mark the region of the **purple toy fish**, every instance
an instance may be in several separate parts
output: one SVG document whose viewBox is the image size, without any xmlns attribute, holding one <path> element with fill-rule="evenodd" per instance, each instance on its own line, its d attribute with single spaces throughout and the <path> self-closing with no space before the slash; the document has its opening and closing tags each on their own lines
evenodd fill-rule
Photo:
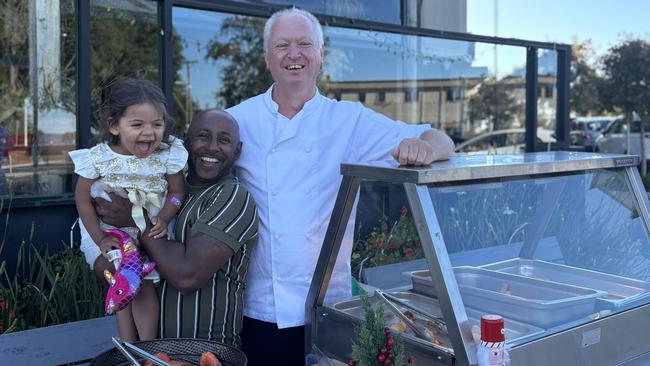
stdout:
<svg viewBox="0 0 650 366">
<path fill-rule="evenodd" d="M 116 237 L 119 241 L 122 258 L 114 275 L 107 270 L 104 271 L 104 275 L 110 286 L 107 293 L 105 304 L 105 310 L 107 314 L 112 314 L 125 308 L 131 303 L 139 290 L 142 283 L 142 279 L 155 268 L 155 263 L 151 262 L 143 263 L 134 240 L 124 231 L 117 229 L 109 229 L 104 231 L 109 235 Z"/>
</svg>

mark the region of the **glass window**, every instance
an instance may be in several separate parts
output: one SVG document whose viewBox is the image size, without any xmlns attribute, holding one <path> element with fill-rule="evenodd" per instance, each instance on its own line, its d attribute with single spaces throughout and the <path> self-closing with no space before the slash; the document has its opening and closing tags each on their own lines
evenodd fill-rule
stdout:
<svg viewBox="0 0 650 366">
<path fill-rule="evenodd" d="M 336 27 L 324 26 L 325 59 L 318 83 L 321 94 L 334 98 L 361 102 L 366 106 L 393 119 L 418 124 L 429 124 L 445 131 L 459 142 L 483 135 L 482 148 L 473 148 L 474 153 L 516 153 L 524 151 L 524 144 L 520 137 L 524 134 L 526 49 L 522 47 L 495 45 Z M 182 63 L 176 70 L 175 97 L 183 96 L 189 103 L 183 120 L 188 121 L 196 110 L 211 107 L 227 108 L 243 100 L 266 91 L 273 82 L 265 66 L 262 43 L 264 19 L 253 17 L 174 7 L 173 14 L 174 39 L 178 40 Z M 394 194 L 393 202 L 406 202 L 402 192 L 362 193 L 361 200 L 383 200 L 387 194 Z M 367 228 L 374 227 L 382 217 L 359 217 L 360 223 Z M 382 213 L 392 217 L 398 217 L 400 204 L 394 204 Z M 500 131 L 505 131 L 503 135 L 491 136 Z"/>
<path fill-rule="evenodd" d="M 426 123 L 446 131 L 460 141 L 495 130 L 524 127 L 525 101 L 525 73 L 526 51 L 524 47 L 502 46 L 325 26 L 325 60 L 318 85 L 322 94 L 347 100 L 361 101 L 368 107 L 391 118 L 411 123 Z M 204 108 L 210 106 L 229 107 L 247 98 L 265 91 L 273 82 L 263 60 L 262 31 L 265 19 L 175 7 L 172 12 L 175 37 L 179 41 L 183 64 L 176 70 L 175 96 L 184 95 L 188 106 L 185 120 L 191 119 L 193 108 Z"/>
<path fill-rule="evenodd" d="M 401 0 L 381 0 L 381 6 L 377 6 L 376 0 L 237 0 L 241 2 L 275 4 L 289 6 L 295 6 L 315 13 L 359 19 L 363 20 L 381 22 L 395 24 L 401 24 Z"/>
<path fill-rule="evenodd" d="M 547 143 L 556 142 L 553 136 L 556 132 L 557 101 L 555 97 L 555 92 L 557 81 L 557 52 L 550 50 L 538 50 L 538 82 L 537 105 L 537 115 L 538 137 L 542 142 Z M 556 134 L 561 136 L 561 133 Z"/>
<path fill-rule="evenodd" d="M 159 82 L 159 35 L 157 15 L 157 2 L 144 0 L 136 2 L 120 1 L 109 2 L 98 0 L 91 0 L 91 7 L 91 98 L 93 118 L 92 122 L 93 132 L 96 136 L 100 133 L 102 120 L 102 104 L 105 99 L 105 93 L 109 91 L 111 86 L 121 79 L 127 77 L 147 79 L 155 83 Z"/>
<path fill-rule="evenodd" d="M 593 132 L 602 131 L 611 121 L 609 120 L 600 120 L 591 122 L 585 124 L 586 129 L 590 131 L 595 131 Z"/>
<path fill-rule="evenodd" d="M 379 92 L 377 92 L 375 102 L 375 104 L 380 104 L 385 103 L 386 97 L 386 96 L 385 92 L 381 91 Z"/>
<path fill-rule="evenodd" d="M 552 86 L 545 86 L 544 89 L 544 97 L 547 98 L 553 98 L 554 92 L 554 87 Z"/>
<path fill-rule="evenodd" d="M 357 237 L 354 244 L 351 263 L 353 276 L 362 283 L 373 285 L 390 283 L 394 286 L 407 285 L 409 280 L 403 276 L 386 272 L 386 265 L 408 262 L 418 268 L 425 266 L 423 251 L 412 214 L 409 209 L 404 190 L 403 185 L 372 181 L 364 181 L 361 187 L 360 196 L 366 198 L 359 200 L 356 215 L 355 233 Z"/>
<path fill-rule="evenodd" d="M 610 133 L 622 133 L 627 131 L 627 124 L 622 120 L 619 120 L 615 121 L 609 130 Z"/>
<path fill-rule="evenodd" d="M 423 37 L 330 27 L 326 27 L 327 44 L 324 71 L 327 90 L 365 90 L 375 94 L 375 98 L 366 98 L 365 105 L 394 119 L 412 123 L 427 123 L 448 133 L 459 143 L 474 136 L 502 129 L 524 128 L 525 100 L 525 49 L 521 47 L 499 46 L 469 42 L 437 39 Z M 507 69 L 498 66 L 514 64 L 519 66 Z M 496 48 L 502 55 L 501 59 L 494 58 Z M 405 97 L 391 98 L 397 92 Z M 409 98 L 409 90 L 413 90 L 413 98 Z M 378 67 L 367 68 L 368 63 Z M 414 88 L 408 84 L 416 84 Z"/>
<path fill-rule="evenodd" d="M 451 102 L 456 101 L 460 99 L 460 88 L 458 87 L 453 87 L 448 89 L 447 88 L 446 97 L 446 101 Z"/>
<path fill-rule="evenodd" d="M 499 130 L 479 135 L 464 142 L 457 152 L 473 154 L 485 154 L 486 152 L 490 154 L 515 154 L 524 152 L 525 148 L 525 134 L 523 129 L 510 129 L 506 130 Z"/>
<path fill-rule="evenodd" d="M 413 102 L 417 102 L 417 91 L 415 90 L 409 89 L 404 91 L 404 102 L 406 103 Z"/>
<path fill-rule="evenodd" d="M 526 63 L 525 49 L 519 47 L 485 44 L 477 43 L 476 48 L 476 59 L 487 67 L 487 74 L 473 90 L 468 91 L 469 123 L 464 130 L 464 136 L 470 137 L 491 131 L 516 128 L 523 129 L 525 117 L 525 67 Z"/>
<path fill-rule="evenodd" d="M 2 149 L 2 168 L 0 172 L 0 196 L 60 196 L 71 191 L 71 165 L 66 153 L 76 148 L 76 95 L 75 91 L 76 69 L 76 26 L 74 0 L 61 0 L 56 2 L 38 1 L 19 1 L 1 2 L 0 10 L 0 48 L 3 54 L 0 64 L 0 145 Z"/>
<path fill-rule="evenodd" d="M 264 62 L 262 40 L 264 19 L 252 17 L 227 14 L 177 7 L 173 7 L 172 18 L 175 38 L 178 42 L 178 48 L 181 58 L 175 73 L 174 94 L 177 99 L 182 97 L 187 103 L 187 107 L 180 108 L 184 115 L 183 120 L 190 121 L 194 113 L 199 109 L 214 107 L 224 108 L 232 106 L 250 97 L 264 92 L 272 83 L 271 76 L 267 71 Z"/>
</svg>

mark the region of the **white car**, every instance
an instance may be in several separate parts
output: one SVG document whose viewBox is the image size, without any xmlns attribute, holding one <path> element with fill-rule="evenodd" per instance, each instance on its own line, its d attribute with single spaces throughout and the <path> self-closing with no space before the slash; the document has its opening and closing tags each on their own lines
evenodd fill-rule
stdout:
<svg viewBox="0 0 650 366">
<path fill-rule="evenodd" d="M 615 120 L 603 130 L 602 135 L 596 139 L 595 152 L 623 154 L 640 155 L 640 119 L 635 119 L 631 124 L 631 130 L 628 130 L 628 124 L 624 119 L 620 118 Z M 650 124 L 646 123 L 646 130 L 644 142 L 645 146 L 645 153 L 646 159 L 650 158 Z"/>
<path fill-rule="evenodd" d="M 473 137 L 457 145 L 455 150 L 457 153 L 478 154 L 516 154 L 525 152 L 525 130 L 522 128 L 517 128 L 513 129 L 508 129 L 491 131 Z M 556 141 L 552 136 L 552 132 L 538 127 L 537 134 L 538 142 L 547 143 L 551 143 Z"/>
<path fill-rule="evenodd" d="M 601 135 L 603 130 L 614 121 L 622 117 L 600 116 L 596 116 L 592 117 L 578 117 L 571 120 L 571 129 L 570 131 L 571 145 L 583 146 L 586 151 L 594 151 L 596 139 Z"/>
</svg>

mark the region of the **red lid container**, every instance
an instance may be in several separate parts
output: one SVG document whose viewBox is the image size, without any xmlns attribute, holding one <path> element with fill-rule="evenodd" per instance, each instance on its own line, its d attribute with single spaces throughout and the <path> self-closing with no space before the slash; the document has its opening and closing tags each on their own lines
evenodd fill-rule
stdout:
<svg viewBox="0 0 650 366">
<path fill-rule="evenodd" d="M 504 319 L 498 315 L 486 314 L 481 317 L 481 322 L 480 326 L 481 330 L 481 340 L 485 342 L 501 342 L 505 341 L 505 336 Z"/>
</svg>

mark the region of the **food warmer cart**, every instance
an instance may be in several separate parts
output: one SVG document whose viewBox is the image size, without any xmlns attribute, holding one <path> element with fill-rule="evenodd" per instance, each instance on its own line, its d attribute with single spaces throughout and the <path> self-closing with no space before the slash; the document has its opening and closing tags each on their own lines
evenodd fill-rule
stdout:
<svg viewBox="0 0 650 366">
<path fill-rule="evenodd" d="M 358 295 L 332 299 L 325 295 L 361 182 L 402 185 L 422 247 L 423 259 L 387 265 L 385 269 L 406 280 L 402 285 L 390 288 L 379 283 L 370 284 L 369 300 L 377 304 L 379 295 L 371 291 L 376 288 L 429 315 L 446 322 L 446 333 L 435 333 L 427 340 L 404 331 L 405 354 L 415 356 L 419 365 L 476 365 L 476 329 L 482 314 L 499 314 L 505 319 L 506 339 L 513 365 L 650 365 L 650 205 L 636 166 L 639 160 L 636 156 L 562 152 L 547 152 L 517 155 L 459 156 L 421 168 L 402 167 L 396 168 L 348 164 L 341 164 L 342 181 L 314 275 L 306 305 L 306 348 L 344 362 L 350 359 L 355 327 L 364 319 Z M 384 305 L 387 323 L 395 322 L 393 315 Z M 421 263 L 421 268 L 404 265 L 407 271 L 398 271 L 401 264 Z"/>
</svg>

